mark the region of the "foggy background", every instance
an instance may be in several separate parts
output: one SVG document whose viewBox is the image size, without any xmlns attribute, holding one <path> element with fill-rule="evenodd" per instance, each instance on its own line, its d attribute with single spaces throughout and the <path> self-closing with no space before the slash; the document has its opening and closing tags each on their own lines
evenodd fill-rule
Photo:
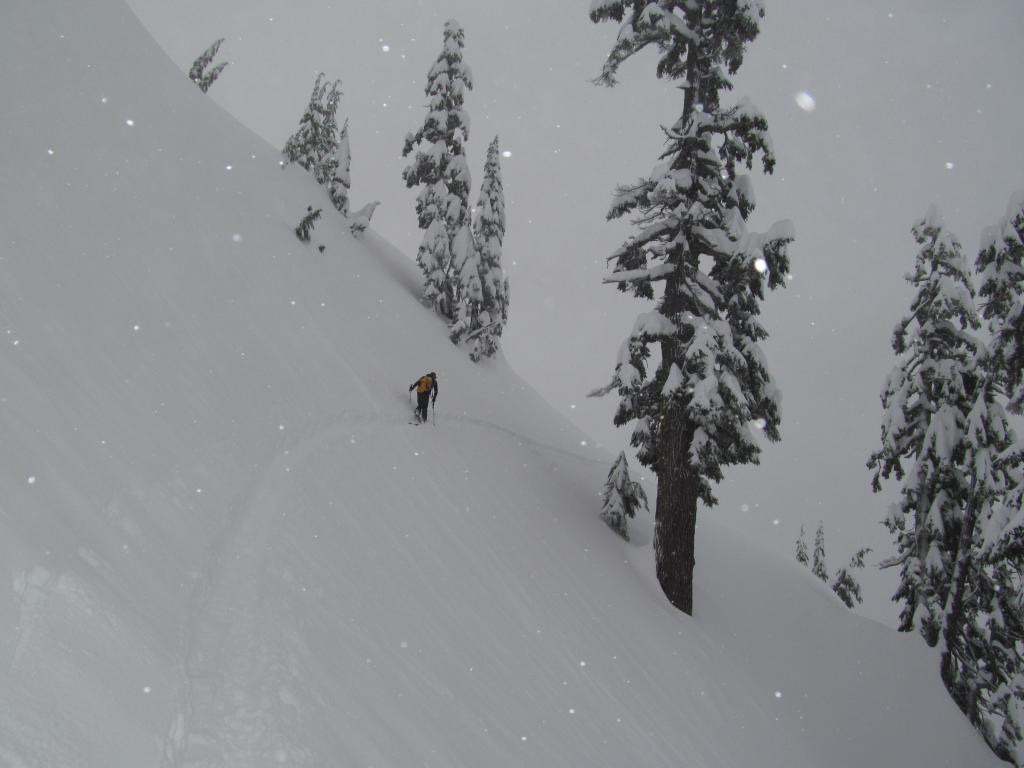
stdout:
<svg viewBox="0 0 1024 768">
<path fill-rule="evenodd" d="M 774 176 L 764 177 L 755 165 L 754 186 L 759 204 L 750 229 L 764 230 L 781 217 L 795 221 L 791 283 L 768 297 L 762 319 L 772 338 L 764 345 L 770 367 L 783 393 L 782 443 L 766 448 L 760 466 L 728 469 L 714 514 L 791 559 L 801 523 L 810 540 L 819 521 L 824 521 L 830 572 L 840 567 L 859 546 L 874 546 L 871 564 L 891 551 L 890 537 L 879 521 L 896 491 L 872 495 L 865 463 L 879 439 L 881 385 L 893 362 L 891 329 L 908 307 L 911 292 L 903 278 L 917 253 L 909 228 L 935 202 L 973 264 L 981 230 L 1002 216 L 1011 192 L 1024 186 L 1021 87 L 1024 4 L 1016 0 L 902 0 L 896 1 L 768 0 L 761 31 L 735 81 L 735 97 L 748 96 L 766 114 L 778 159 Z M 591 24 L 588 0 L 375 0 L 127 0 L 176 64 L 184 70 L 215 38 L 226 37 L 216 61 L 231 61 L 208 95 L 277 148 L 297 127 L 318 70 L 343 81 L 339 119 L 349 118 L 352 159 L 352 208 L 380 199 L 372 227 L 413 258 L 421 237 L 414 214 L 414 193 L 401 180 L 403 138 L 423 121 L 427 70 L 440 52 L 443 21 L 455 17 L 466 30 L 465 58 L 476 81 L 465 102 L 472 121 L 468 146 L 475 205 L 487 144 L 500 133 L 508 222 L 503 259 L 511 284 L 510 318 L 503 346 L 509 362 L 553 404 L 614 454 L 628 445 L 628 430 L 611 426 L 616 398 L 586 399 L 587 392 L 608 382 L 619 345 L 647 304 L 602 284 L 609 255 L 630 231 L 628 223 L 604 221 L 614 186 L 650 172 L 663 146 L 659 125 L 673 122 L 681 107 L 681 92 L 655 78 L 652 55 L 638 56 L 622 68 L 619 87 L 609 89 L 592 85 L 617 33 L 616 24 Z M 862 576 L 866 602 L 859 612 L 894 625 L 898 608 L 889 601 L 896 574 L 869 571 Z M 432 366 L 430 360 L 409 360 L 409 380 Z M 438 407 L 456 407 L 458 392 L 447 389 Z"/>
</svg>

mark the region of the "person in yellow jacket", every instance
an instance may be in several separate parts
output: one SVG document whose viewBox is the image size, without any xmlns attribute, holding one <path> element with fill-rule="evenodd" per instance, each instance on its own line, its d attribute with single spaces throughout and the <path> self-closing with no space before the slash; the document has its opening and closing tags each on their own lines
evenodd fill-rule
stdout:
<svg viewBox="0 0 1024 768">
<path fill-rule="evenodd" d="M 417 394 L 417 403 L 416 410 L 417 422 L 420 423 L 427 421 L 427 412 L 428 404 L 436 401 L 438 393 L 438 383 L 437 374 L 433 371 L 421 377 L 408 388 L 411 393 L 414 389 Z"/>
</svg>

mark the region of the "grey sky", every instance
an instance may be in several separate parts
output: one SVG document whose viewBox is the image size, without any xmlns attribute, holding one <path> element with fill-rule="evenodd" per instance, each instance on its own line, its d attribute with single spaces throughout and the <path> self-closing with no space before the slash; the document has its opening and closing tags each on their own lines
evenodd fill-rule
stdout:
<svg viewBox="0 0 1024 768">
<path fill-rule="evenodd" d="M 1020 86 L 1024 5 L 1016 0 L 906 0 L 854 3 L 831 0 L 769 0 L 761 33 L 736 81 L 736 96 L 749 96 L 767 115 L 778 161 L 774 177 L 754 176 L 759 207 L 752 228 L 765 229 L 779 217 L 796 222 L 792 283 L 768 299 L 763 320 L 772 335 L 765 352 L 783 393 L 783 442 L 766 450 L 761 467 L 733 469 L 720 489 L 717 513 L 771 547 L 790 554 L 798 528 L 825 523 L 832 569 L 864 543 L 884 550 L 889 537 L 879 523 L 887 500 L 871 495 L 864 463 L 879 437 L 879 388 L 893 361 L 889 345 L 892 327 L 906 308 L 910 293 L 901 278 L 914 262 L 910 225 L 935 201 L 973 261 L 981 228 L 1002 216 L 1011 191 L 1024 187 L 1024 156 L 1019 141 L 1024 115 Z M 606 258 L 629 229 L 603 220 L 613 186 L 651 171 L 661 147 L 660 123 L 671 122 L 680 106 L 679 92 L 655 79 L 650 56 L 626 64 L 619 87 L 610 91 L 592 84 L 617 30 L 613 24 L 592 25 L 587 18 L 588 0 L 376 0 L 128 0 L 176 64 L 184 69 L 214 38 L 227 37 L 219 56 L 232 62 L 209 95 L 271 143 L 280 147 L 297 124 L 317 70 L 343 80 L 341 115 L 350 118 L 354 207 L 379 198 L 374 228 L 412 256 L 418 243 L 412 196 L 400 178 L 402 138 L 423 118 L 425 73 L 439 51 L 444 20 L 456 17 L 466 30 L 466 60 L 474 71 L 475 89 L 466 100 L 472 123 L 469 149 L 476 199 L 487 143 L 500 133 L 509 218 L 504 260 L 511 277 L 511 317 L 504 346 L 509 360 L 547 399 L 613 452 L 627 445 L 628 435 L 610 424 L 614 400 L 586 400 L 585 392 L 608 381 L 618 346 L 645 305 L 601 284 Z M 893 622 L 888 580 L 867 576 L 865 614 Z M 812 94 L 816 109 L 807 112 L 795 101 L 798 92 Z"/>
</svg>

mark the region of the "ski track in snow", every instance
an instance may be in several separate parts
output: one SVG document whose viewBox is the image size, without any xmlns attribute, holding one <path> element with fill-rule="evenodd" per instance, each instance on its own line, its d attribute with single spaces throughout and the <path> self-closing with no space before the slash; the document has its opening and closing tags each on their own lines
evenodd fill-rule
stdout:
<svg viewBox="0 0 1024 768">
<path fill-rule="evenodd" d="M 301 676 L 300 654 L 292 652 L 287 660 L 273 659 L 259 637 L 259 576 L 267 571 L 269 543 L 283 503 L 276 480 L 287 465 L 301 465 L 305 457 L 323 448 L 341 425 L 406 429 L 404 418 L 382 411 L 342 411 L 321 422 L 317 427 L 278 444 L 242 504 L 217 541 L 211 545 L 206 566 L 196 578 L 181 631 L 181 682 L 178 711 L 168 729 L 160 768 L 208 768 L 239 764 L 266 759 L 268 750 L 278 762 L 300 762 L 311 757 L 301 745 L 287 744 L 284 735 L 274 732 L 274 704 L 298 705 L 288 693 L 288 679 Z M 586 463 L 604 465 L 604 461 L 526 437 L 506 426 L 464 414 L 442 414 L 437 429 L 449 424 L 464 424 L 502 434 L 539 457 L 550 454 Z M 405 433 L 404 442 L 411 446 L 411 433 Z"/>
</svg>

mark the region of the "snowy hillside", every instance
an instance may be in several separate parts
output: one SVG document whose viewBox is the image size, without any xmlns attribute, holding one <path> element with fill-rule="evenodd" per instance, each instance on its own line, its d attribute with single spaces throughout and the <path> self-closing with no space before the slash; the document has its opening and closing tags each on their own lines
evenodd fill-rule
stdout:
<svg viewBox="0 0 1024 768">
<path fill-rule="evenodd" d="M 983 766 L 997 763 L 948 698 L 920 642 L 852 615 L 795 563 L 782 562 L 706 519 L 700 531 L 695 619 L 679 614 L 664 601 L 653 577 L 649 520 L 638 521 L 632 544 L 621 542 L 599 521 L 597 495 L 612 457 L 596 451 L 500 361 L 476 366 L 450 344 L 433 314 L 416 301 L 420 278 L 410 260 L 372 233 L 356 243 L 307 173 L 279 166 L 277 152 L 220 110 L 169 61 L 121 1 L 10 0 L 0 25 L 0 103 L 5 104 L 0 151 L 0 574 L 0 765 L 15 768 L 184 766 L 807 766 Z M 408 383 L 431 368 L 441 377 L 435 426 L 409 426 Z M 309 247 L 291 231 L 309 204 L 326 208 Z"/>
</svg>

